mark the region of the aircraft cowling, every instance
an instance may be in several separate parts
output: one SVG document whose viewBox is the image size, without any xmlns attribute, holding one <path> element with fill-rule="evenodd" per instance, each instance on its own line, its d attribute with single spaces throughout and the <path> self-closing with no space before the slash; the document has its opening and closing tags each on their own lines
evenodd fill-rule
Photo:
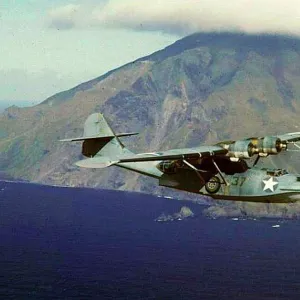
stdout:
<svg viewBox="0 0 300 300">
<path fill-rule="evenodd" d="M 252 157 L 255 153 L 255 147 L 252 142 L 251 140 L 239 140 L 229 145 L 228 152 L 228 156 L 238 158 L 248 158 Z"/>
<path fill-rule="evenodd" d="M 275 136 L 267 136 L 262 139 L 258 140 L 257 143 L 256 147 L 257 149 L 257 153 L 271 154 L 276 154 L 286 149 L 286 143 L 282 142 L 280 139 Z"/>
</svg>

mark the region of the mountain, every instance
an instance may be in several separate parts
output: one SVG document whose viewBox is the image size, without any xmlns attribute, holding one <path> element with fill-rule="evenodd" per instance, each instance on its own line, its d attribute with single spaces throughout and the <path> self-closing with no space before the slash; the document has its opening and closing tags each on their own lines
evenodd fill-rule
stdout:
<svg viewBox="0 0 300 300">
<path fill-rule="evenodd" d="M 32 101 L 25 101 L 27 100 L 22 101 L 18 100 L 19 101 L 5 100 L 0 100 L 0 113 L 1 113 L 7 108 L 11 106 L 16 105 L 22 107 L 26 107 L 34 104 L 33 103 Z"/>
<path fill-rule="evenodd" d="M 40 104 L 29 108 L 9 107 L 0 116 L 0 169 L 15 177 L 37 182 L 61 185 L 102 187 L 116 189 L 135 190 L 152 193 L 167 193 L 155 185 L 157 181 L 112 167 L 105 170 L 85 170 L 76 168 L 73 163 L 81 158 L 80 144 L 72 143 L 58 143 L 58 139 L 81 136 L 83 123 L 90 113 L 100 111 L 104 113 L 112 126 L 117 132 L 136 131 L 141 133 L 136 137 L 123 139 L 132 151 L 150 151 L 181 147 L 188 147 L 214 143 L 218 141 L 258 135 L 299 131 L 298 124 L 300 105 L 300 40 L 292 37 L 272 35 L 252 35 L 225 33 L 198 33 L 182 39 L 164 49 L 142 58 L 85 83 L 50 97 Z M 287 155 L 265 160 L 265 164 L 278 165 L 285 165 Z M 242 214 L 257 210 L 255 205 L 243 204 L 234 208 Z M 293 155 L 288 162 L 291 171 L 300 171 L 300 167 L 297 156 Z M 265 206 L 259 208 L 264 214 L 275 207 L 276 211 L 287 211 L 285 206 Z M 296 205 L 292 210 L 299 210 Z M 177 195 L 181 193 L 168 191 Z"/>
<path fill-rule="evenodd" d="M 9 101 L 4 100 L 0 100 L 0 113 L 1 113 L 7 108 L 12 105 Z"/>
</svg>

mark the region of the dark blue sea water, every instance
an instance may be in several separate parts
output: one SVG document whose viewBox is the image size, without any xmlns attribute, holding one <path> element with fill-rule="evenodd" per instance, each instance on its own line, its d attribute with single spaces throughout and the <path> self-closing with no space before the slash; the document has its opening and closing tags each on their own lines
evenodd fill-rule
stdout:
<svg viewBox="0 0 300 300">
<path fill-rule="evenodd" d="M 21 183 L 0 182 L 0 299 L 221 299 L 300 299 L 300 224 L 296 221 L 282 222 L 280 228 L 272 228 L 276 221 L 257 220 L 233 221 L 229 219 L 210 220 L 201 215 L 203 206 L 191 203 L 131 193 L 83 189 L 60 188 Z M 178 212 L 183 204 L 189 206 L 197 216 L 192 219 L 167 223 L 153 222 L 162 212 L 169 213 Z"/>
</svg>

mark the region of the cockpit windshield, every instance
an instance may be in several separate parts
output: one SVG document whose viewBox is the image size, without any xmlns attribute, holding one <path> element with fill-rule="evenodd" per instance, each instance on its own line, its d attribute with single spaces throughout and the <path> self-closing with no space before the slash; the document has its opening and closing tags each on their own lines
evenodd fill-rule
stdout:
<svg viewBox="0 0 300 300">
<path fill-rule="evenodd" d="M 288 171 L 285 169 L 267 169 L 267 173 L 268 175 L 277 177 L 282 176 L 288 174 Z"/>
</svg>

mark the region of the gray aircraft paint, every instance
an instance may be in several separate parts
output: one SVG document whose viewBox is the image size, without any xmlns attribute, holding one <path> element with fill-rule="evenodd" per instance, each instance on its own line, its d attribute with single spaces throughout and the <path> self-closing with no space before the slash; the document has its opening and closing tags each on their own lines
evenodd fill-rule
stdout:
<svg viewBox="0 0 300 300">
<path fill-rule="evenodd" d="M 206 195 L 216 199 L 257 202 L 280 203 L 294 202 L 300 199 L 300 175 L 290 174 L 284 170 L 276 170 L 260 169 L 255 166 L 249 167 L 246 162 L 248 158 L 257 157 L 257 161 L 269 155 L 277 155 L 291 146 L 300 147 L 295 143 L 300 140 L 300 132 L 291 133 L 275 136 L 258 137 L 246 138 L 242 140 L 221 142 L 215 145 L 178 149 L 172 149 L 167 151 L 151 152 L 135 154 L 126 148 L 119 139 L 123 136 L 129 136 L 137 133 L 127 133 L 115 134 L 101 113 L 94 113 L 88 117 L 85 123 L 83 136 L 79 138 L 67 139 L 62 141 L 83 141 L 82 148 L 82 154 L 89 158 L 76 162 L 77 166 L 88 168 L 104 168 L 110 166 L 116 166 L 158 179 L 159 185 L 180 190 Z"/>
</svg>

